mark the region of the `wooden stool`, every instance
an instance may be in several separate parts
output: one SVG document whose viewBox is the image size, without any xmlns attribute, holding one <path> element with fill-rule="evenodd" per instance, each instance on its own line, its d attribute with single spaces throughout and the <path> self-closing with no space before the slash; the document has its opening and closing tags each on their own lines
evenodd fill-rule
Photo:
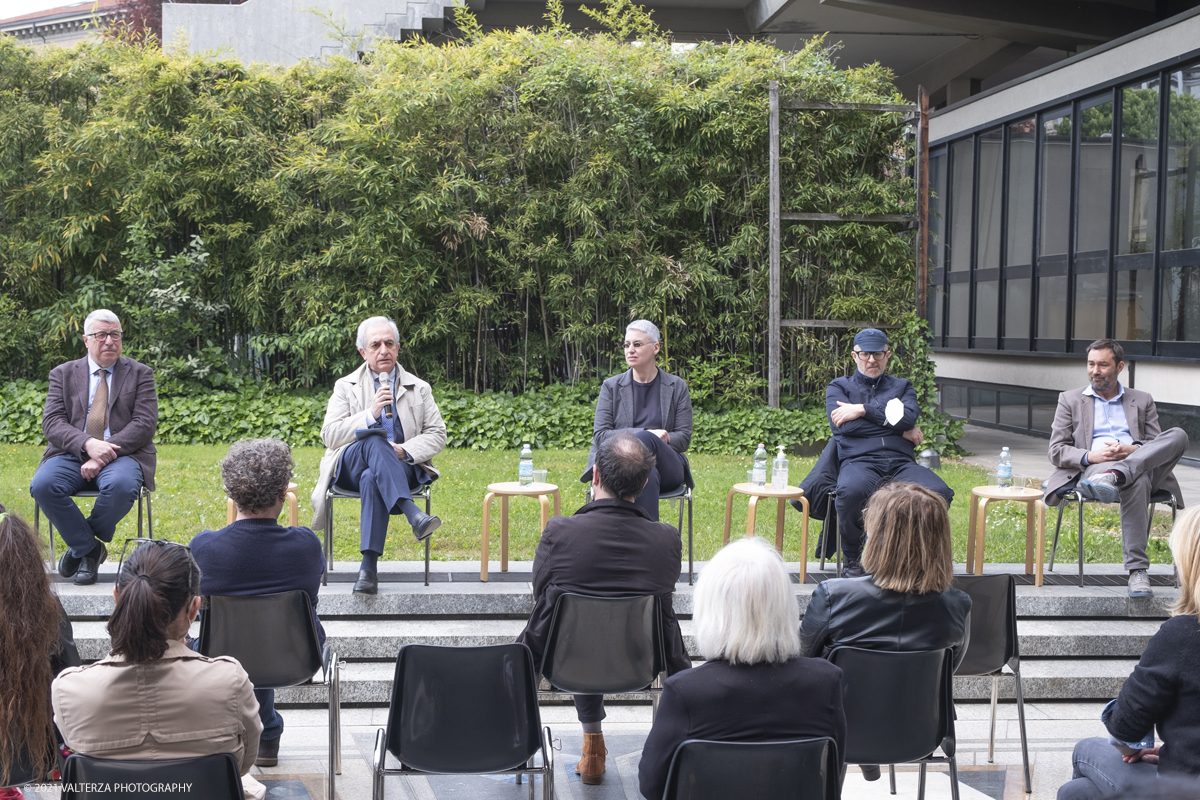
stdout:
<svg viewBox="0 0 1200 800">
<path fill-rule="evenodd" d="M 733 486 L 727 495 L 723 543 L 728 545 L 730 537 L 733 498 L 735 494 L 750 495 L 748 510 L 746 533 L 747 538 L 754 535 L 757 502 L 761 498 L 777 498 L 776 539 L 775 547 L 782 557 L 785 513 L 787 505 L 786 501 L 799 500 L 803 508 L 802 519 L 801 555 L 799 578 L 801 584 L 805 584 L 807 569 L 807 551 L 809 516 L 809 503 L 801 488 L 789 486 L 782 490 L 771 489 L 770 485 L 760 486 L 750 483 L 740 483 Z"/>
<path fill-rule="evenodd" d="M 534 482 L 523 486 L 518 482 L 502 482 L 488 485 L 483 504 L 481 561 L 480 580 L 485 583 L 488 579 L 488 563 L 491 510 L 491 500 L 498 495 L 501 500 L 501 572 L 508 572 L 508 537 L 509 497 L 516 496 L 538 497 L 541 505 L 541 529 L 544 529 L 550 518 L 548 495 L 554 495 L 554 516 L 561 515 L 561 500 L 558 487 L 554 484 Z"/>
<path fill-rule="evenodd" d="M 290 527 L 297 527 L 299 522 L 298 513 L 298 484 L 294 483 L 289 483 L 286 495 L 286 503 L 288 510 L 288 519 Z M 227 498 L 227 525 L 233 523 L 236 518 L 237 509 L 236 505 L 232 499 Z"/>
<path fill-rule="evenodd" d="M 968 571 L 974 574 L 983 574 L 986 516 L 988 504 L 994 501 L 1015 501 L 1026 503 L 1026 553 L 1025 574 L 1034 574 L 1035 548 L 1036 547 L 1036 565 L 1035 586 L 1043 586 L 1043 571 L 1045 528 L 1045 506 L 1041 501 L 1043 496 L 1041 490 L 1028 488 L 1004 488 L 988 485 L 973 488 L 969 516 L 966 563 Z M 1036 546 L 1034 528 L 1035 523 L 1034 505 L 1036 505 Z"/>
</svg>

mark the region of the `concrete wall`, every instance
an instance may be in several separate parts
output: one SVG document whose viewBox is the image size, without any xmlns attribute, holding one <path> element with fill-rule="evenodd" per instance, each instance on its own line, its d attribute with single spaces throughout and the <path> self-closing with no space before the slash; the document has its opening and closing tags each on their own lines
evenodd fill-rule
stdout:
<svg viewBox="0 0 1200 800">
<path fill-rule="evenodd" d="M 1051 103 L 1058 99 L 1120 77 L 1147 69 L 1174 55 L 1186 53 L 1200 48 L 1200 9 L 1194 9 L 1169 21 L 1086 52 L 1030 76 L 1010 83 L 934 113 L 930 120 L 930 141 L 936 142 L 967 130 L 1015 115 L 1028 109 Z"/>
</svg>

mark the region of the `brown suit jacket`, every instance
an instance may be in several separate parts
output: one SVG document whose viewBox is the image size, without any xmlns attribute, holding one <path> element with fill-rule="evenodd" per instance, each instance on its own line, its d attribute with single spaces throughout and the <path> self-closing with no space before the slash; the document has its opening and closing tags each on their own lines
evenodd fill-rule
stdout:
<svg viewBox="0 0 1200 800">
<path fill-rule="evenodd" d="M 152 442 L 158 421 L 158 405 L 153 373 L 150 368 L 129 358 L 121 357 L 113 366 L 109 402 L 110 443 L 120 446 L 119 456 L 132 456 L 141 466 L 144 484 L 149 491 L 155 489 L 156 450 Z M 82 446 L 89 437 L 84 430 L 86 424 L 89 382 L 88 359 L 84 358 L 58 365 L 49 374 L 49 386 L 42 426 L 48 445 L 41 461 L 60 454 L 71 455 L 85 461 L 88 457 Z"/>
<path fill-rule="evenodd" d="M 1093 397 L 1083 394 L 1085 387 L 1060 393 L 1053 424 L 1048 458 L 1057 469 L 1049 481 L 1045 495 L 1047 505 L 1058 505 L 1059 499 L 1054 492 L 1082 473 L 1085 468 L 1081 460 L 1091 447 L 1093 434 L 1094 402 Z M 1156 406 L 1151 395 L 1147 392 L 1125 387 L 1122 403 L 1131 434 L 1137 443 L 1152 442 L 1161 432 Z M 1163 486 L 1177 498 L 1183 495 L 1173 474 Z"/>
</svg>

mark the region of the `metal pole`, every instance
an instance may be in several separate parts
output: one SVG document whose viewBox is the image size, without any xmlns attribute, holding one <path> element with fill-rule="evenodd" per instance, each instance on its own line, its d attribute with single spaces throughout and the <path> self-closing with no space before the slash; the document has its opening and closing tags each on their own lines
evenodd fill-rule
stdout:
<svg viewBox="0 0 1200 800">
<path fill-rule="evenodd" d="M 770 114 L 769 137 L 769 170 L 770 174 L 769 225 L 769 259 L 768 404 L 772 407 L 779 407 L 780 397 L 780 226 L 781 200 L 779 150 L 780 145 L 779 98 L 778 81 L 770 81 L 769 86 Z"/>
<path fill-rule="evenodd" d="M 919 317 L 926 318 L 927 312 L 929 228 L 928 224 L 929 206 L 929 182 L 928 135 L 929 107 L 928 95 L 922 86 L 918 86 L 919 111 L 916 161 L 917 182 L 916 186 L 917 234 L 917 265 L 916 310 Z"/>
</svg>

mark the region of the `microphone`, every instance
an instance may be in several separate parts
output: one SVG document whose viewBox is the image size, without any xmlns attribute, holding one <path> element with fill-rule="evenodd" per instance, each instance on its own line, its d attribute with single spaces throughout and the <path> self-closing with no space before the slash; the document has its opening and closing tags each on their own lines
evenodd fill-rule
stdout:
<svg viewBox="0 0 1200 800">
<path fill-rule="evenodd" d="M 393 401 L 388 403 L 385 407 L 383 411 L 385 417 L 389 420 L 393 420 L 393 412 L 394 398 Z M 388 383 L 390 388 L 391 383 L 390 374 Z"/>
</svg>

